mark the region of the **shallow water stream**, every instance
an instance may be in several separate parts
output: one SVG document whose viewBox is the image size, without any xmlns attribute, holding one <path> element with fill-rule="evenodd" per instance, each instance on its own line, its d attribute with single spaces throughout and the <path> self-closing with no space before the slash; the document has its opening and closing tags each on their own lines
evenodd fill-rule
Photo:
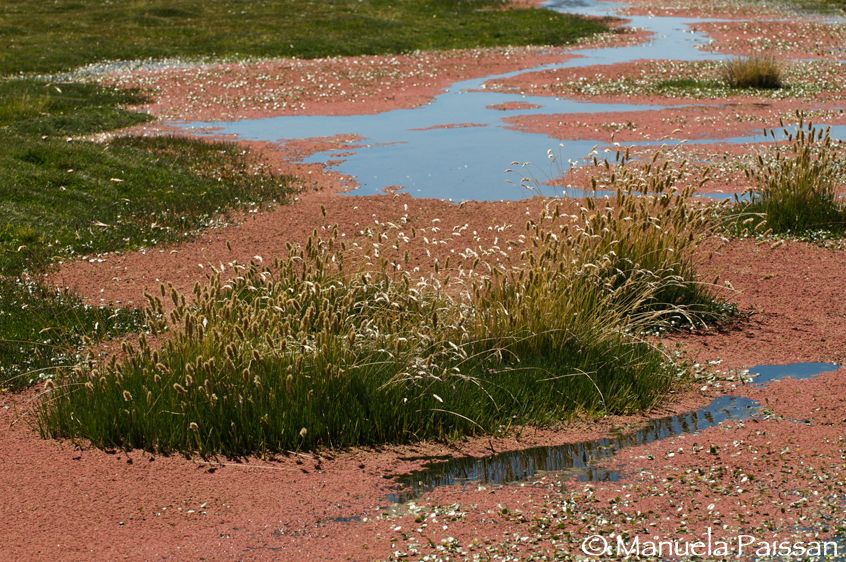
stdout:
<svg viewBox="0 0 846 562">
<path fill-rule="evenodd" d="M 287 116 L 224 122 L 197 122 L 179 124 L 200 132 L 233 134 L 245 140 L 278 141 L 353 134 L 360 139 L 339 150 L 320 151 L 308 158 L 306 162 L 329 163 L 331 168 L 353 178 L 359 186 L 351 195 L 371 195 L 398 186 L 413 196 L 453 200 L 513 200 L 526 198 L 538 193 L 520 187 L 521 177 L 530 176 L 539 187 L 549 180 L 559 177 L 571 166 L 583 163 L 594 147 L 608 145 L 602 140 L 559 140 L 543 134 L 521 132 L 508 127 L 503 119 L 517 116 L 660 110 L 668 106 L 595 103 L 562 98 L 531 96 L 485 91 L 484 84 L 491 80 L 541 70 L 611 64 L 644 59 L 688 61 L 725 59 L 724 55 L 700 49 L 709 43 L 708 36 L 696 30 L 697 24 L 711 20 L 690 18 L 632 16 L 628 25 L 651 32 L 651 38 L 643 44 L 571 51 L 575 58 L 563 62 L 455 83 L 427 104 L 416 108 L 395 110 L 372 115 L 332 116 Z M 618 3 L 594 0 L 552 0 L 545 5 L 550 9 L 583 15 L 614 16 L 624 5 Z M 726 139 L 718 138 L 691 141 L 687 144 L 723 142 L 740 143 L 764 141 L 763 134 Z M 536 108 L 501 111 L 488 106 L 513 102 L 535 104 Z M 846 137 L 846 127 L 833 129 L 834 137 Z M 508 172 L 515 162 L 532 164 Z M 582 190 L 569 189 L 565 195 L 582 196 Z M 552 188 L 543 188 L 544 195 L 560 194 Z M 548 149 L 557 157 L 554 163 L 547 160 Z M 628 146 L 659 144 L 642 142 L 621 144 Z M 473 124 L 459 128 L 455 124 Z"/>
</svg>

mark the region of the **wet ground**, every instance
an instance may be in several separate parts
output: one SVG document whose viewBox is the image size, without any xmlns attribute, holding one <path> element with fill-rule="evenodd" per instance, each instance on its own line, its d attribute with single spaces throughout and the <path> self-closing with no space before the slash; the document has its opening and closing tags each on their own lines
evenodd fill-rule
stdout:
<svg viewBox="0 0 846 562">
<path fill-rule="evenodd" d="M 605 467 L 603 462 L 625 448 L 643 445 L 684 434 L 694 434 L 727 421 L 744 421 L 760 414 L 762 404 L 752 399 L 730 395 L 723 395 L 715 398 L 706 406 L 693 411 L 651 420 L 635 431 L 619 432 L 612 436 L 587 441 L 501 452 L 486 456 L 453 458 L 445 461 L 433 460 L 423 469 L 399 478 L 400 489 L 387 499 L 396 503 L 409 501 L 442 486 L 503 484 L 528 481 L 543 475 L 559 478 L 574 478 L 580 481 L 593 482 L 617 481 L 620 477 L 619 472 Z M 826 372 L 839 370 L 839 365 L 831 363 L 798 363 L 783 365 L 758 365 L 749 370 L 750 384 L 760 385 L 788 378 L 799 380 L 812 378 Z"/>
<path fill-rule="evenodd" d="M 20 421 L 32 395 L 0 396 L 0 488 L 9 493 L 1 506 L 3 555 L 11 559 L 406 559 L 578 559 L 580 539 L 598 532 L 664 537 L 698 533 L 710 526 L 726 535 L 740 531 L 792 539 L 837 536 L 846 517 L 846 418 L 846 377 L 836 371 L 798 381 L 820 369 L 812 365 L 760 387 L 730 378 L 707 379 L 644 415 L 577 422 L 557 430 L 527 429 L 522 434 L 458 442 L 284 456 L 238 462 L 152 456 L 135 451 L 106 453 L 81 444 L 43 441 Z M 723 56 L 701 49 L 709 40 L 698 28 L 723 21 L 724 2 L 660 2 L 659 17 L 638 16 L 630 23 L 659 32 L 644 46 L 589 50 L 585 57 L 467 80 L 468 72 L 427 104 L 375 101 L 358 109 L 343 105 L 344 118 L 319 115 L 347 98 L 335 89 L 326 104 L 292 117 L 229 121 L 218 115 L 189 118 L 179 126 L 209 125 L 248 138 L 282 140 L 268 151 L 279 170 L 296 175 L 310 188 L 294 203 L 244 218 L 234 226 L 211 230 L 184 244 L 80 260 L 58 268 L 51 280 L 72 287 L 89 302 L 143 302 L 143 291 L 168 281 L 186 292 L 213 266 L 258 255 L 269 258 L 331 222 L 352 240 L 366 226 L 416 227 L 428 241 L 415 260 L 514 245 L 519 252 L 518 230 L 538 202 L 470 203 L 460 206 L 418 197 L 379 195 L 353 198 L 335 195 L 338 186 L 361 184 L 354 194 L 380 193 L 387 186 L 401 186 L 411 195 L 454 199 L 517 199 L 532 195 L 519 188 L 521 175 L 533 175 L 540 185 L 589 153 L 593 142 L 608 145 L 608 135 L 568 142 L 566 135 L 526 134 L 504 120 L 517 115 L 557 115 L 570 110 L 586 118 L 606 110 L 663 118 L 661 107 L 700 104 L 705 100 L 643 99 L 636 103 L 586 96 L 524 95 L 481 87 L 499 77 L 519 78 L 529 70 L 548 69 L 572 74 L 638 56 L 708 60 Z M 800 361 L 846 361 L 846 305 L 842 299 L 844 252 L 799 242 L 771 245 L 748 240 L 715 241 L 702 252 L 702 275 L 726 285 L 731 299 L 752 316 L 734 329 L 671 339 L 698 361 L 723 359 L 716 371 Z M 283 63 L 315 73 L 322 67 L 360 65 L 358 60 Z M 316 154 L 299 138 L 350 133 L 359 137 L 320 142 Z M 400 509 L 386 509 L 390 493 L 402 500 L 423 493 Z M 723 126 L 719 135 L 739 144 L 748 136 Z M 619 9 L 617 4 L 584 1 L 581 10 Z M 223 67 L 201 71 L 210 84 L 219 82 Z M 784 371 L 758 367 L 760 382 Z M 637 0 L 631 6 L 641 14 L 658 6 Z M 229 101 L 234 104 L 254 83 L 248 79 Z M 192 110 L 200 97 L 193 91 L 181 101 Z M 319 89 L 337 81 L 332 73 L 320 76 Z M 728 152 L 723 144 L 703 144 L 699 148 Z M 738 107 L 717 101 L 730 118 Z M 368 68 L 394 63 L 373 59 Z M 701 142 L 713 143 L 717 137 L 704 134 Z"/>
</svg>

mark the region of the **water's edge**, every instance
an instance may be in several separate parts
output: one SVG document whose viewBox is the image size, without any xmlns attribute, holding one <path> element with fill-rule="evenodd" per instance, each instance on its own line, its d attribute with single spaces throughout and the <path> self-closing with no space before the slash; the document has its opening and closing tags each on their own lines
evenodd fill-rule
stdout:
<svg viewBox="0 0 846 562">
<path fill-rule="evenodd" d="M 561 115 L 648 111 L 660 111 L 668 105 L 617 104 L 489 91 L 484 85 L 491 80 L 548 70 L 607 65 L 641 60 L 720 61 L 728 56 L 703 49 L 711 39 L 697 29 L 699 23 L 721 20 L 695 18 L 627 16 L 628 27 L 645 30 L 651 36 L 646 42 L 634 45 L 561 51 L 569 57 L 566 61 L 454 83 L 428 103 L 415 108 L 394 110 L 370 115 L 297 115 L 233 121 L 172 123 L 198 134 L 225 134 L 248 140 L 277 142 L 353 134 L 359 141 L 346 143 L 340 150 L 319 151 L 306 159 L 306 163 L 320 163 L 354 179 L 358 186 L 350 195 L 371 195 L 397 188 L 413 196 L 458 201 L 520 200 L 537 195 L 562 195 L 561 191 L 545 184 L 566 174 L 570 166 L 583 165 L 595 147 L 609 144 L 599 138 L 586 140 L 564 139 L 514 129 L 504 119 L 523 115 L 547 115 L 551 120 Z M 544 5 L 555 11 L 591 16 L 615 16 L 626 4 L 596 0 L 551 0 Z M 763 134 L 731 138 L 710 138 L 691 140 L 687 144 L 766 142 Z M 510 103 L 521 103 L 523 108 L 504 112 L 493 107 Z M 622 147 L 658 145 L 662 142 L 620 142 Z M 573 187 L 562 194 L 571 197 L 584 196 L 584 191 Z M 846 138 L 846 126 L 832 129 L 834 138 Z M 523 174 L 531 177 L 534 189 L 521 188 Z M 546 158 L 550 149 L 556 158 L 551 162 Z M 513 163 L 531 163 L 517 170 Z M 449 127 L 461 123 L 473 126 Z M 732 192 L 720 195 L 731 199 Z M 681 105 L 700 105 L 688 102 Z"/>
<path fill-rule="evenodd" d="M 602 462 L 625 448 L 641 445 L 684 434 L 694 434 L 729 420 L 740 421 L 750 419 L 760 411 L 760 403 L 747 398 L 725 395 L 714 399 L 708 406 L 695 411 L 660 418 L 647 422 L 639 429 L 594 440 L 495 453 L 485 457 L 462 457 L 428 463 L 420 470 L 397 478 L 398 490 L 386 498 L 392 503 L 404 503 L 441 486 L 461 485 L 500 484 L 530 480 L 541 474 L 554 473 L 583 481 L 615 481 L 621 476 L 618 472 L 603 467 Z M 752 384 L 761 385 L 786 378 L 807 379 L 838 369 L 840 365 L 829 363 L 796 363 L 785 365 L 762 365 L 751 368 L 750 373 L 754 378 Z"/>
</svg>

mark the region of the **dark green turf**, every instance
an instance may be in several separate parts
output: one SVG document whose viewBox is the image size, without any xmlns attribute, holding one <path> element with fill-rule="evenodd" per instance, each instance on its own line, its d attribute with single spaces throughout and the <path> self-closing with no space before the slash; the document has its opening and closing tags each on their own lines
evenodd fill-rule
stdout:
<svg viewBox="0 0 846 562">
<path fill-rule="evenodd" d="M 115 3 L 98 0 L 5 0 L 0 6 L 0 75 L 18 72 L 55 72 L 102 60 L 177 57 L 213 57 L 282 56 L 312 57 L 409 52 L 418 49 L 441 49 L 513 45 L 562 44 L 608 28 L 601 22 L 539 9 L 505 9 L 503 0 L 212 0 L 123 0 Z"/>
</svg>

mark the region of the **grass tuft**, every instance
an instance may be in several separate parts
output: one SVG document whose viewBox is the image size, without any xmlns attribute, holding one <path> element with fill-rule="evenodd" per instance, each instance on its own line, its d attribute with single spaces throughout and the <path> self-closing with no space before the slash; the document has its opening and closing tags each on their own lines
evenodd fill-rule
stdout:
<svg viewBox="0 0 846 562">
<path fill-rule="evenodd" d="M 632 160 L 627 151 L 617 151 L 613 165 L 607 160 L 592 160 L 596 172 L 592 180 L 593 190 L 613 194 L 607 199 L 596 197 L 588 199 L 582 211 L 587 239 L 578 243 L 594 257 L 586 259 L 592 263 L 604 263 L 607 277 L 615 282 L 636 280 L 645 286 L 643 294 L 651 294 L 650 298 L 639 305 L 638 310 L 661 314 L 675 328 L 695 328 L 718 321 L 727 314 L 732 314 L 732 307 L 715 296 L 711 288 L 699 282 L 696 276 L 695 250 L 712 230 L 712 208 L 694 201 L 695 193 L 709 180 L 707 172 L 697 181 L 688 179 L 690 173 L 686 161 L 673 161 L 662 151 L 655 152 L 652 159 L 643 163 Z"/>
<path fill-rule="evenodd" d="M 749 201 L 740 203 L 736 213 L 739 225 L 758 230 L 765 229 L 774 234 L 793 234 L 798 235 L 823 230 L 834 232 L 842 232 L 846 226 L 846 210 L 838 195 L 838 186 L 844 185 L 845 170 L 842 143 L 832 140 L 829 128 L 822 129 L 804 121 L 800 114 L 798 126 L 792 131 L 783 128 L 781 132 L 788 146 L 775 146 L 768 155 L 759 155 L 752 167 L 746 170 L 747 176 L 755 185 L 747 194 Z M 771 130 L 766 133 L 775 140 L 779 140 L 775 131 Z"/>
<path fill-rule="evenodd" d="M 208 286 L 196 286 L 192 300 L 163 287 L 160 297 L 149 296 L 148 318 L 152 327 L 171 331 L 160 349 L 153 350 L 143 341 L 138 349 L 125 348 L 126 360 L 94 368 L 81 367 L 54 384 L 42 403 L 38 424 L 44 437 L 86 437 L 97 445 L 235 456 L 265 452 L 401 442 L 503 431 L 516 424 L 551 425 L 576 411 L 628 413 L 652 406 L 680 374 L 680 368 L 641 336 L 676 317 L 696 318 L 698 303 L 687 300 L 709 294 L 695 281 L 692 257 L 704 224 L 688 190 L 675 190 L 666 166 L 628 173 L 624 158 L 615 177 L 616 197 L 591 199 L 577 215 L 567 215 L 552 207 L 526 226 L 530 245 L 515 266 L 475 261 L 470 273 L 450 282 L 438 268 L 422 277 L 412 276 L 401 262 L 385 258 L 386 234 L 378 234 L 368 255 L 355 254 L 335 234 L 327 239 L 312 238 L 273 266 L 239 265 L 231 278 L 215 277 Z"/>
<path fill-rule="evenodd" d="M 783 86 L 783 74 L 781 66 L 773 56 L 754 55 L 746 58 L 735 58 L 728 61 L 721 67 L 721 78 L 726 85 L 732 88 L 778 89 Z"/>
</svg>

